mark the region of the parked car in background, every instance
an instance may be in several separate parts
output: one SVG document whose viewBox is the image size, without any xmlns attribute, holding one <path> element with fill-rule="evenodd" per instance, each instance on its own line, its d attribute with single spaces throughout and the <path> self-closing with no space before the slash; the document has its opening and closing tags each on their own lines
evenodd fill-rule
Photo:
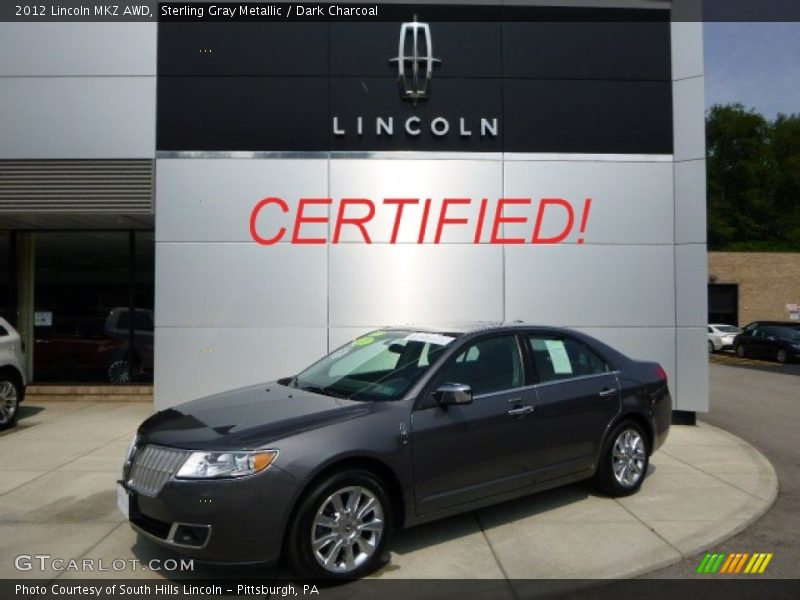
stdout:
<svg viewBox="0 0 800 600">
<path fill-rule="evenodd" d="M 734 341 L 735 352 L 740 358 L 748 357 L 772 359 L 782 363 L 800 359 L 800 323 L 793 321 L 757 321 L 747 325 Z"/>
<path fill-rule="evenodd" d="M 709 353 L 717 352 L 725 350 L 732 350 L 734 346 L 734 340 L 737 335 L 743 332 L 741 328 L 727 324 L 708 324 L 708 345 Z"/>
<path fill-rule="evenodd" d="M 157 412 L 139 427 L 127 455 L 118 489 L 118 504 L 137 532 L 155 542 L 201 560 L 228 562 L 274 562 L 283 551 L 300 576 L 343 579 L 361 576 L 379 566 L 393 529 L 425 522 L 580 480 L 591 479 L 596 487 L 614 497 L 637 492 L 647 474 L 649 457 L 665 440 L 670 427 L 672 403 L 665 370 L 657 363 L 631 359 L 598 340 L 573 330 L 518 324 L 485 324 L 467 327 L 383 329 L 359 337 L 294 376 L 206 397 Z"/>
<path fill-rule="evenodd" d="M 25 384 L 23 352 L 22 342 L 19 335 L 11 325 L 0 316 L 0 430 L 12 427 L 17 421 L 19 405 L 23 400 L 25 391 Z"/>
<path fill-rule="evenodd" d="M 151 310 L 135 309 L 133 340 L 130 339 L 131 311 L 125 307 L 118 307 L 110 310 L 106 317 L 63 318 L 55 314 L 51 325 L 35 327 L 34 372 L 37 381 L 58 380 L 66 381 L 79 380 L 125 384 L 131 382 L 130 371 L 131 364 L 138 381 L 152 380 L 153 364 L 153 314 Z"/>
</svg>

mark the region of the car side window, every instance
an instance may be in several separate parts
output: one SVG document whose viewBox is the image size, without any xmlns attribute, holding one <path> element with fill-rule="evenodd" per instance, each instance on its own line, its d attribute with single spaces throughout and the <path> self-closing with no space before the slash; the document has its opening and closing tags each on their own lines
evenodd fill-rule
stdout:
<svg viewBox="0 0 800 600">
<path fill-rule="evenodd" d="M 711 333 L 709 334 L 713 333 L 713 331 L 711 327 L 706 328 L 708 329 L 708 333 Z"/>
<path fill-rule="evenodd" d="M 749 335 L 756 338 L 761 338 L 765 337 L 764 334 L 764 330 L 760 328 L 755 327 L 749 331 Z"/>
<path fill-rule="evenodd" d="M 435 387 L 447 383 L 459 383 L 469 385 L 475 396 L 521 387 L 523 383 L 523 369 L 517 342 L 514 336 L 508 335 L 481 340 L 470 345 L 453 360 L 446 365 L 436 378 Z"/>
<path fill-rule="evenodd" d="M 562 338 L 537 335 L 532 335 L 527 338 L 535 367 L 539 376 L 540 382 L 546 382 L 604 373 L 611 370 L 610 365 L 584 344 L 570 338 Z"/>
</svg>

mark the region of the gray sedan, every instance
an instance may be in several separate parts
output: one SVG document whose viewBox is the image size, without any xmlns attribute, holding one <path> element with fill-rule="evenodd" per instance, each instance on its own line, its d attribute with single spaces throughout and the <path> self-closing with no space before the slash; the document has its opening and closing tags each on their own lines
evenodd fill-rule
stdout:
<svg viewBox="0 0 800 600">
<path fill-rule="evenodd" d="M 664 442 L 670 425 L 671 402 L 666 373 L 657 363 L 635 361 L 601 342 L 576 331 L 514 323 L 461 327 L 384 329 L 366 334 L 338 349 L 295 376 L 199 399 L 155 414 L 140 426 L 126 459 L 118 496 L 120 506 L 140 535 L 201 560 L 230 563 L 272 562 L 284 555 L 300 575 L 312 578 L 355 578 L 375 569 L 384 560 L 392 531 L 584 479 L 614 497 L 636 492 L 643 483 L 651 453 Z"/>
</svg>

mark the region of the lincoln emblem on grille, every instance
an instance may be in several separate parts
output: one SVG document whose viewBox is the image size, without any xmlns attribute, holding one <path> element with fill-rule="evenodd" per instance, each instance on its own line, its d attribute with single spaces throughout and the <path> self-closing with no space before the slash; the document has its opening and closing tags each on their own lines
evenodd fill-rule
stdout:
<svg viewBox="0 0 800 600">
<path fill-rule="evenodd" d="M 397 57 L 390 59 L 390 63 L 397 63 L 398 80 L 403 98 L 411 100 L 415 106 L 418 100 L 427 99 L 429 95 L 430 81 L 432 77 L 434 65 L 442 63 L 439 59 L 434 58 L 432 52 L 432 38 L 429 24 L 418 22 L 415 14 L 414 21 L 401 24 Z M 411 49 L 407 52 L 409 44 Z"/>
</svg>

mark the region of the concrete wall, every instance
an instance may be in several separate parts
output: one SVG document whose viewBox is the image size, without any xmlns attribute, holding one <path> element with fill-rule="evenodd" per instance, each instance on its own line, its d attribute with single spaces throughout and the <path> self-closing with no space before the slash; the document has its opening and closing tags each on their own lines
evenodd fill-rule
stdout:
<svg viewBox="0 0 800 600">
<path fill-rule="evenodd" d="M 155 154 L 156 53 L 156 23 L 0 23 L 0 159 L 70 159 L 153 158 Z"/>
<path fill-rule="evenodd" d="M 755 320 L 788 320 L 790 316 L 785 304 L 800 304 L 800 253 L 788 253 L 770 252 L 766 253 L 744 252 L 708 252 L 708 277 L 716 284 L 739 284 L 739 325 L 743 326 Z"/>
</svg>

